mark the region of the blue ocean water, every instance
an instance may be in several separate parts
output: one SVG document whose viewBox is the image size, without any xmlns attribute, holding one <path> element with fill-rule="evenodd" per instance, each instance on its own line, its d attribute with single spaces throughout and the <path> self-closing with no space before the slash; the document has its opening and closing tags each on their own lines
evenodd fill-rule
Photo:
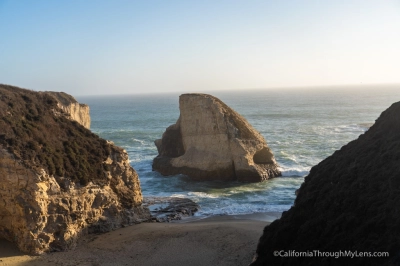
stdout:
<svg viewBox="0 0 400 266">
<path fill-rule="evenodd" d="M 310 168 L 350 141 L 355 139 L 369 128 L 383 111 L 393 103 L 400 100 L 400 86 L 371 86 L 367 87 L 352 87 L 284 89 L 206 92 L 219 98 L 247 119 L 264 137 L 272 150 L 284 176 L 263 182 L 251 184 L 242 183 L 196 182 L 183 175 L 165 177 L 151 170 L 152 159 L 158 154 L 153 140 L 160 138 L 167 127 L 176 122 L 179 116 L 178 93 L 78 97 L 80 102 L 89 104 L 92 122 L 91 130 L 103 138 L 110 140 L 127 150 L 132 165 L 139 174 L 143 196 L 180 196 L 190 198 L 199 204 L 202 209 L 195 215 L 202 216 L 228 214 L 241 214 L 276 211 L 285 211 L 291 207 L 295 198 L 295 190 L 299 188 Z"/>
</svg>

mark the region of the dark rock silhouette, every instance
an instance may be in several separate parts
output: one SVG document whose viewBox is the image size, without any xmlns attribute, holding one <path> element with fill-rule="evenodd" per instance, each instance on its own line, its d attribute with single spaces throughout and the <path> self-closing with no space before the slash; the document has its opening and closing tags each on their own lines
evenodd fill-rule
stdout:
<svg viewBox="0 0 400 266">
<path fill-rule="evenodd" d="M 352 141 L 311 169 L 310 173 L 306 178 L 299 191 L 293 207 L 282 215 L 281 219 L 275 221 L 265 228 L 257 249 L 257 257 L 251 266 L 262 265 L 400 265 L 400 160 L 400 102 L 397 102 L 384 112 L 370 129 L 356 140 Z M 298 258 L 293 257 L 289 258 L 274 256 L 274 251 L 282 251 L 288 252 L 294 250 L 300 252 L 313 252 L 317 250 L 321 252 L 336 252 L 343 251 L 372 252 L 389 252 L 390 257 L 382 258 L 360 257 L 351 259 L 347 258 L 318 257 Z"/>
</svg>

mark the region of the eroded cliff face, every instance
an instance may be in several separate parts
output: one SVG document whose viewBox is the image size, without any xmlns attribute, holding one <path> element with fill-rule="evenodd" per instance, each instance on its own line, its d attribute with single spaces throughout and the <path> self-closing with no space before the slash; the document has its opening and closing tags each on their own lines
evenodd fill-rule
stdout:
<svg viewBox="0 0 400 266">
<path fill-rule="evenodd" d="M 250 182 L 258 182 L 280 175 L 274 156 L 261 135 L 241 116 L 217 98 L 206 94 L 182 94 L 179 99 L 180 117 L 176 123 L 167 128 L 161 139 L 155 141 L 159 154 L 153 161 L 153 169 L 158 171 L 163 175 L 184 174 L 199 180 L 220 180 Z"/>
<path fill-rule="evenodd" d="M 39 173 L 27 168 L 19 161 L 14 159 L 13 155 L 3 149 L 0 149 L 0 237 L 16 243 L 20 250 L 33 254 L 39 254 L 49 251 L 61 251 L 75 247 L 78 238 L 83 234 L 98 232 L 106 232 L 124 226 L 146 220 L 150 217 L 148 211 L 140 207 L 142 199 L 137 175 L 129 165 L 126 154 L 123 150 L 113 153 L 105 163 L 111 168 L 107 173 L 109 177 L 109 183 L 101 186 L 92 183 L 82 186 L 67 179 L 50 175 L 43 168 Z"/>
<path fill-rule="evenodd" d="M 397 102 L 381 114 L 373 126 L 356 140 L 352 141 L 312 168 L 298 192 L 294 206 L 288 211 L 283 213 L 282 217 L 265 228 L 257 249 L 257 259 L 250 265 L 400 265 L 400 214 L 399 210 L 400 200 L 400 102 Z M 374 257 L 367 255 L 352 258 L 346 257 L 337 258 L 325 256 L 301 257 L 282 257 L 274 255 L 274 251 L 288 251 L 305 252 L 309 251 L 330 252 L 348 251 L 357 252 L 388 252 L 390 256 Z"/>
<path fill-rule="evenodd" d="M 90 112 L 89 107 L 88 105 L 77 102 L 75 98 L 63 92 L 52 92 L 48 91 L 50 92 L 44 92 L 51 95 L 56 99 L 58 103 L 58 107 L 66 114 L 70 114 L 69 115 L 71 119 L 76 121 L 85 127 L 85 128 L 90 129 L 91 120 L 90 119 Z"/>
<path fill-rule="evenodd" d="M 33 254 L 40 254 L 44 252 L 65 250 L 74 247 L 80 235 L 92 232 L 103 232 L 149 219 L 150 215 L 148 209 L 141 207 L 142 197 L 138 175 L 130 165 L 126 151 L 104 140 L 70 119 L 60 114 L 64 112 L 48 94 L 29 91 L 10 86 L 0 85 L 0 236 L 16 243 L 21 250 Z"/>
</svg>

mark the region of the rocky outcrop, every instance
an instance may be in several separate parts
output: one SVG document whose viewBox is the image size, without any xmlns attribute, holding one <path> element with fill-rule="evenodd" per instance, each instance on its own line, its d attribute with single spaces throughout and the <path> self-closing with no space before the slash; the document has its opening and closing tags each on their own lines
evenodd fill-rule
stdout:
<svg viewBox="0 0 400 266">
<path fill-rule="evenodd" d="M 400 202 L 400 102 L 397 102 L 381 114 L 374 125 L 357 139 L 344 146 L 312 169 L 299 190 L 294 206 L 288 211 L 283 213 L 282 217 L 265 228 L 257 249 L 258 257 L 252 265 L 400 265 L 400 213 L 398 209 Z M 274 251 L 281 251 L 312 252 L 313 257 L 282 257 L 274 255 Z M 338 259 L 333 257 L 340 251 L 359 252 L 353 259 L 342 256 Z M 326 252 L 333 252 L 328 256 L 318 256 L 313 251 Z M 373 252 L 389 252 L 389 258 Z M 366 254 L 360 254 L 360 252 L 371 252 Z M 371 257 L 380 255 L 383 257 Z"/>
<path fill-rule="evenodd" d="M 184 174 L 198 180 L 219 180 L 249 182 L 259 182 L 280 175 L 276 162 L 272 153 L 261 134 L 254 129 L 245 119 L 217 98 L 206 94 L 182 94 L 179 99 L 180 117 L 176 123 L 167 128 L 161 139 L 155 141 L 159 155 L 153 160 L 153 169 L 164 175 Z"/>
<path fill-rule="evenodd" d="M 143 202 L 143 206 L 145 206 L 150 210 L 152 217 L 152 221 L 161 222 L 169 222 L 175 220 L 180 220 L 183 218 L 193 216 L 200 208 L 198 204 L 191 200 L 186 198 L 174 197 L 146 197 Z"/>
<path fill-rule="evenodd" d="M 58 102 L 53 97 L 45 93 L 40 93 L 0 84 L 0 237 L 16 243 L 21 250 L 33 254 L 39 254 L 44 252 L 65 250 L 74 247 L 80 235 L 95 232 L 103 232 L 149 219 L 150 215 L 148 209 L 142 207 L 142 197 L 138 175 L 130 165 L 126 151 L 102 139 L 71 119 L 58 114 L 65 112 L 57 106 Z"/>
<path fill-rule="evenodd" d="M 91 119 L 90 121 L 89 107 L 88 105 L 77 102 L 75 98 L 74 97 L 63 92 L 54 92 L 48 91 L 44 93 L 46 93 L 52 96 L 56 99 L 58 103 L 58 107 L 62 110 L 64 114 L 68 114 L 71 119 L 76 121 L 85 127 L 85 128 L 90 129 Z"/>
</svg>

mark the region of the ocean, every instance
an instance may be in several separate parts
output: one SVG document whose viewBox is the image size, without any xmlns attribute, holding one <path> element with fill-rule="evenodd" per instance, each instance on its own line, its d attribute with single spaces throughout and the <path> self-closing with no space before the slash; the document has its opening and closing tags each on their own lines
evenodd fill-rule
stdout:
<svg viewBox="0 0 400 266">
<path fill-rule="evenodd" d="M 230 215 L 269 212 L 281 212 L 289 209 L 294 203 L 295 193 L 312 167 L 349 142 L 355 139 L 369 128 L 384 110 L 393 103 L 400 100 L 400 86 L 375 86 L 315 88 L 303 88 L 204 92 L 217 97 L 243 116 L 263 135 L 273 152 L 284 176 L 259 183 L 233 183 L 192 181 L 188 176 L 180 175 L 165 177 L 152 170 L 152 160 L 158 153 L 153 141 L 160 138 L 167 127 L 176 122 L 179 116 L 179 93 L 117 95 L 77 97 L 79 102 L 89 104 L 92 123 L 90 129 L 101 137 L 111 141 L 127 150 L 131 164 L 139 175 L 143 196 L 173 196 L 190 198 L 201 206 L 195 216 Z"/>
</svg>

